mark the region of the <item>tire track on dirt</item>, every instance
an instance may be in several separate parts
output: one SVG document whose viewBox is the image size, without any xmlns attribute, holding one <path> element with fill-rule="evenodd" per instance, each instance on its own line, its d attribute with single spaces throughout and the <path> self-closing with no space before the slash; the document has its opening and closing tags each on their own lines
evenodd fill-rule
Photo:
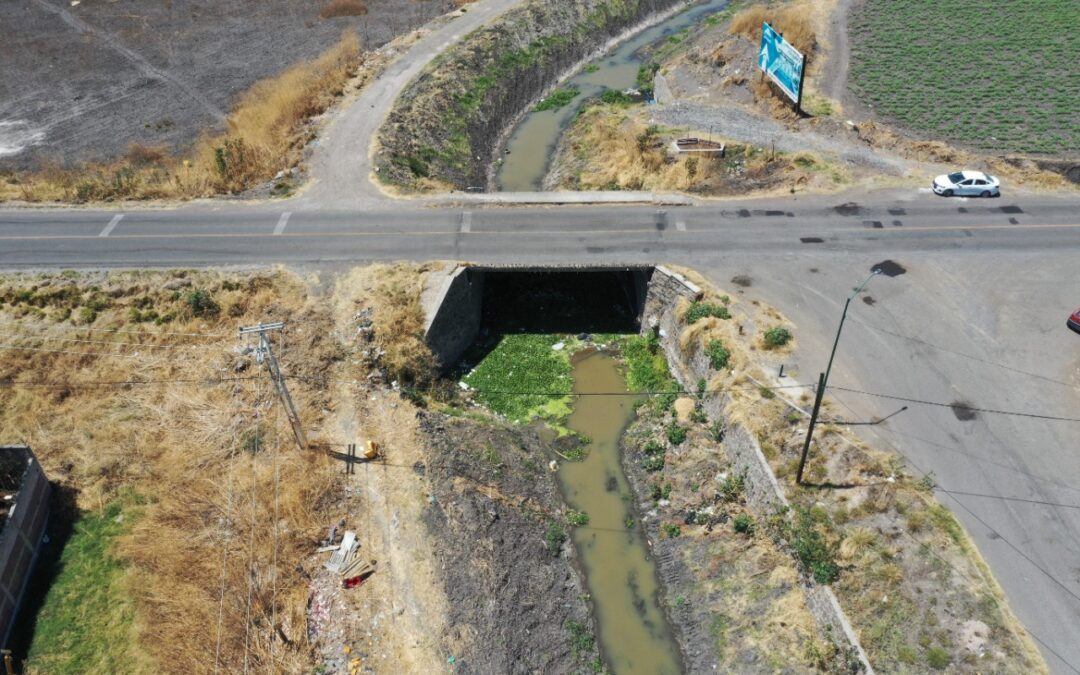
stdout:
<svg viewBox="0 0 1080 675">
<path fill-rule="evenodd" d="M 64 9 L 45 0 L 34 0 L 36 4 L 44 10 L 56 15 L 79 34 L 89 34 L 99 39 L 107 46 L 131 62 L 149 78 L 164 81 L 178 88 L 199 105 L 217 121 L 224 123 L 227 117 L 226 113 L 193 87 L 173 74 L 155 66 L 142 56 L 124 45 L 112 35 L 95 27 Z"/>
</svg>

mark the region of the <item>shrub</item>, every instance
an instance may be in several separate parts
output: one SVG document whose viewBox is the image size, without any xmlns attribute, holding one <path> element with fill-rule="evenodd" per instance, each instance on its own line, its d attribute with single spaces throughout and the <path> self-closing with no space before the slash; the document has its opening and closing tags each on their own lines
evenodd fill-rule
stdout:
<svg viewBox="0 0 1080 675">
<path fill-rule="evenodd" d="M 541 111 L 558 109 L 570 103 L 579 93 L 576 89 L 568 88 L 557 88 L 548 96 L 539 102 L 533 109 L 535 111 Z"/>
<path fill-rule="evenodd" d="M 662 443 L 655 439 L 650 439 L 643 448 L 644 453 L 650 456 L 664 453 L 665 449 Z"/>
<path fill-rule="evenodd" d="M 785 328 L 777 326 L 765 331 L 763 338 L 765 346 L 771 349 L 780 347 L 788 343 L 792 337 L 790 332 Z"/>
<path fill-rule="evenodd" d="M 545 536 L 545 541 L 547 545 L 549 553 L 553 556 L 558 556 L 561 550 L 562 545 L 566 540 L 566 534 L 564 529 L 558 522 L 552 522 L 548 527 Z"/>
<path fill-rule="evenodd" d="M 697 387 L 698 395 L 701 396 L 705 394 L 707 387 L 707 382 L 705 378 L 699 378 L 697 383 Z"/>
<path fill-rule="evenodd" d="M 705 352 L 709 358 L 711 366 L 717 370 L 723 370 L 728 366 L 731 354 L 729 350 L 724 347 L 723 343 L 719 340 L 712 340 L 706 345 Z"/>
<path fill-rule="evenodd" d="M 677 424 L 673 424 L 668 427 L 666 432 L 668 440 L 674 445 L 678 445 L 685 441 L 687 436 L 687 429 Z"/>
<path fill-rule="evenodd" d="M 681 534 L 681 529 L 678 525 L 671 523 L 667 523 L 662 526 L 662 532 L 665 537 L 670 538 L 678 538 Z"/>
<path fill-rule="evenodd" d="M 729 474 L 721 484 L 719 490 L 722 497 L 725 502 L 733 502 L 737 501 L 742 497 L 745 485 L 745 479 L 743 474 Z"/>
<path fill-rule="evenodd" d="M 575 657 L 584 652 L 591 652 L 594 647 L 595 640 L 584 624 L 574 621 L 567 621 L 566 628 L 570 636 L 570 644 Z"/>
<path fill-rule="evenodd" d="M 754 527 L 753 519 L 748 514 L 740 514 L 734 518 L 733 523 L 735 532 L 742 534 L 752 534 Z"/>
<path fill-rule="evenodd" d="M 589 518 L 588 514 L 578 511 L 572 510 L 567 513 L 566 520 L 569 525 L 577 527 L 584 526 L 589 523 Z"/>
<path fill-rule="evenodd" d="M 722 305 L 704 302 L 693 302 L 688 309 L 685 316 L 685 320 L 687 324 L 692 324 L 705 317 L 714 317 L 722 319 L 730 319 L 731 315 L 727 307 Z"/>
<path fill-rule="evenodd" d="M 611 105 L 617 105 L 624 106 L 632 104 L 634 101 L 632 97 L 618 90 L 609 89 L 604 91 L 600 98 L 603 103 Z"/>
<path fill-rule="evenodd" d="M 658 453 L 660 454 L 649 455 L 643 460 L 642 465 L 644 469 L 650 472 L 654 472 L 662 470 L 665 465 L 665 453 Z"/>
<path fill-rule="evenodd" d="M 795 552 L 803 570 L 811 574 L 818 583 L 827 584 L 836 580 L 839 575 L 839 568 L 835 561 L 835 547 L 829 545 L 819 528 L 828 524 L 828 515 L 822 510 L 796 506 L 794 521 L 785 527 L 784 535 Z"/>
<path fill-rule="evenodd" d="M 951 663 L 951 657 L 947 650 L 940 647 L 933 647 L 927 651 L 927 661 L 931 668 L 938 670 L 943 670 Z"/>
<path fill-rule="evenodd" d="M 710 434 L 714 441 L 719 443 L 723 441 L 727 430 L 727 424 L 723 421 L 718 421 L 709 427 Z"/>
<path fill-rule="evenodd" d="M 193 316 L 198 317 L 208 317 L 215 316 L 219 313 L 220 309 L 219 305 L 214 301 L 210 293 L 203 289 L 195 289 L 188 293 L 186 300 L 189 308 Z"/>
</svg>

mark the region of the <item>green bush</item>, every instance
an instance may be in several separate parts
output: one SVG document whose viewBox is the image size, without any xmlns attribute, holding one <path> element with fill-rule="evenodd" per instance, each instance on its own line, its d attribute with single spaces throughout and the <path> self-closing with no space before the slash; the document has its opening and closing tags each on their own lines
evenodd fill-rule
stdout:
<svg viewBox="0 0 1080 675">
<path fill-rule="evenodd" d="M 771 349 L 780 347 L 788 343 L 792 337 L 790 332 L 785 328 L 777 326 L 765 331 L 763 338 L 765 346 Z"/>
<path fill-rule="evenodd" d="M 656 439 L 651 439 L 643 446 L 643 451 L 645 454 L 650 456 L 658 454 L 662 454 L 666 451 L 664 445 Z"/>
<path fill-rule="evenodd" d="M 663 535 L 668 538 L 678 538 L 681 534 L 681 529 L 678 525 L 671 523 L 666 523 L 661 528 Z"/>
<path fill-rule="evenodd" d="M 566 519 L 567 523 L 571 526 L 579 527 L 587 525 L 589 522 L 589 518 L 588 514 L 578 511 L 572 510 L 567 513 Z"/>
<path fill-rule="evenodd" d="M 796 507 L 794 521 L 785 526 L 783 536 L 792 547 L 804 571 L 810 573 L 818 583 L 825 584 L 831 583 L 839 577 L 839 568 L 835 561 L 835 546 L 829 546 L 819 528 L 828 526 L 829 522 L 828 515 L 821 509 L 813 509 L 801 506 Z"/>
<path fill-rule="evenodd" d="M 583 653 L 591 652 L 595 644 L 595 640 L 584 624 L 574 621 L 567 621 L 566 628 L 570 636 L 570 644 L 575 657 Z"/>
<path fill-rule="evenodd" d="M 201 289 L 195 289 L 188 293 L 186 300 L 189 308 L 193 316 L 198 317 L 210 317 L 215 316 L 219 313 L 220 309 L 219 305 L 214 301 L 211 295 L 208 291 Z"/>
<path fill-rule="evenodd" d="M 742 534 L 752 534 L 754 527 L 753 519 L 748 514 L 740 514 L 734 518 L 733 523 L 735 532 Z"/>
<path fill-rule="evenodd" d="M 723 343 L 719 340 L 712 340 L 706 345 L 705 352 L 709 358 L 711 366 L 717 370 L 722 370 L 726 368 L 729 362 L 731 354 L 729 350 L 724 347 Z"/>
<path fill-rule="evenodd" d="M 704 302 L 693 302 L 687 310 L 685 317 L 686 324 L 692 324 L 703 318 L 710 317 L 714 317 L 727 320 L 731 318 L 730 312 L 726 306 L 722 305 Z"/>
<path fill-rule="evenodd" d="M 548 96 L 539 102 L 533 109 L 535 112 L 558 109 L 566 105 L 576 97 L 579 92 L 575 89 L 569 88 L 557 88 Z"/>
<path fill-rule="evenodd" d="M 936 670 L 943 670 L 948 667 L 951 661 L 951 657 L 948 651 L 940 647 L 933 647 L 927 651 L 927 661 L 930 667 Z"/>
<path fill-rule="evenodd" d="M 672 424 L 667 428 L 666 432 L 668 440 L 674 445 L 678 445 L 684 442 L 687 436 L 687 429 L 677 424 Z"/>
<path fill-rule="evenodd" d="M 562 545 L 566 540 L 566 533 L 561 524 L 552 521 L 549 525 L 545 534 L 545 541 L 547 545 L 549 553 L 553 556 L 558 556 L 561 550 Z"/>
<path fill-rule="evenodd" d="M 665 465 L 665 455 L 662 451 L 661 453 L 646 456 L 642 463 L 644 469 L 650 472 L 654 472 L 662 470 Z"/>
<path fill-rule="evenodd" d="M 726 502 L 735 502 L 741 499 L 744 491 L 745 483 L 745 479 L 743 474 L 729 474 L 721 484 L 719 489 L 722 499 Z"/>
<path fill-rule="evenodd" d="M 603 92 L 600 98 L 603 103 L 611 105 L 617 105 L 624 106 L 632 104 L 635 101 L 632 97 L 618 90 L 608 89 Z"/>
</svg>

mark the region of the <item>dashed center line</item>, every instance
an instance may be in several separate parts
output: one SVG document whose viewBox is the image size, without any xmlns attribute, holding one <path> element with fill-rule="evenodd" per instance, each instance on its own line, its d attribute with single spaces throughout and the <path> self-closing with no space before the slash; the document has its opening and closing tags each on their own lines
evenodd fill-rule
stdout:
<svg viewBox="0 0 1080 675">
<path fill-rule="evenodd" d="M 471 229 L 472 212 L 468 211 L 463 211 L 462 216 L 460 230 L 461 233 L 469 233 Z"/>
<path fill-rule="evenodd" d="M 291 216 L 291 212 L 285 212 L 282 213 L 276 226 L 273 232 L 273 236 L 280 236 L 284 231 L 287 225 L 289 217 Z"/>
<path fill-rule="evenodd" d="M 108 237 L 113 230 L 121 220 L 124 214 L 115 214 L 109 222 L 97 236 L 103 238 Z"/>
</svg>

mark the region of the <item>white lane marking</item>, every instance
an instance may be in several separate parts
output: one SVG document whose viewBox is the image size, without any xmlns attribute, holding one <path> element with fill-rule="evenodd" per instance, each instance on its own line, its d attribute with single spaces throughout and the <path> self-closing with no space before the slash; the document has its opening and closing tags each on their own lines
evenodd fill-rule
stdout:
<svg viewBox="0 0 1080 675">
<path fill-rule="evenodd" d="M 291 216 L 291 212 L 285 212 L 282 213 L 277 224 L 273 233 L 274 236 L 280 236 L 284 231 L 288 222 L 289 217 Z"/>
<path fill-rule="evenodd" d="M 98 236 L 102 238 L 108 237 L 109 235 L 121 220 L 124 214 L 117 214 L 112 217 L 109 223 L 105 226 Z"/>
<path fill-rule="evenodd" d="M 676 221 L 676 230 L 680 232 L 686 232 L 686 223 L 681 219 Z"/>
<path fill-rule="evenodd" d="M 469 233 L 471 229 L 472 212 L 468 211 L 464 211 L 462 215 L 461 225 L 460 232 L 465 233 Z"/>
</svg>

